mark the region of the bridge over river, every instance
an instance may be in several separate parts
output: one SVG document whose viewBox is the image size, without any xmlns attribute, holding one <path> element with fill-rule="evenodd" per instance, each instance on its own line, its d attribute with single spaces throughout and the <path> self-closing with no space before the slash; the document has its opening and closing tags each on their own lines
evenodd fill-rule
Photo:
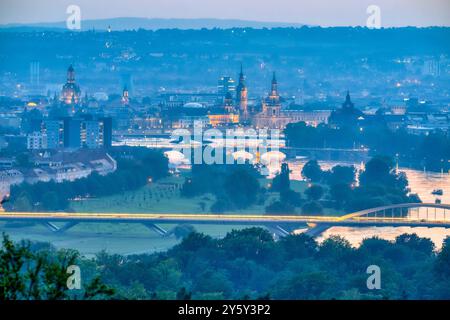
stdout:
<svg viewBox="0 0 450 320">
<path fill-rule="evenodd" d="M 169 233 L 160 224 L 205 224 L 218 225 L 222 224 L 233 225 L 258 225 L 266 227 L 277 236 L 284 236 L 289 234 L 294 230 L 306 225 L 308 229 L 305 233 L 315 237 L 329 228 L 335 226 L 365 227 L 372 226 L 380 226 L 437 227 L 450 228 L 450 205 L 446 204 L 418 203 L 405 203 L 368 209 L 342 216 L 284 215 L 219 214 L 199 214 L 177 213 L 160 214 L 156 213 L 77 213 L 55 212 L 0 212 L 0 221 L 28 221 L 41 223 L 48 227 L 52 232 L 61 233 L 82 222 L 99 223 L 141 223 L 163 236 Z M 64 223 L 57 227 L 56 222 Z"/>
</svg>

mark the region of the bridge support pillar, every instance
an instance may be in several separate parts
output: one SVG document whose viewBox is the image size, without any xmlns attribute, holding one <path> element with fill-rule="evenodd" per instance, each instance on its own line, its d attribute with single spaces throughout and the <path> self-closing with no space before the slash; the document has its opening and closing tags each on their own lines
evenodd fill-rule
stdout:
<svg viewBox="0 0 450 320">
<path fill-rule="evenodd" d="M 144 225 L 153 231 L 154 231 L 163 237 L 168 235 L 168 232 L 166 230 L 159 226 L 155 224 L 151 223 L 143 223 Z"/>
<path fill-rule="evenodd" d="M 60 229 L 55 232 L 62 233 L 68 230 L 78 224 L 78 222 L 74 221 L 71 222 L 68 222 L 63 226 L 59 228 Z"/>
<path fill-rule="evenodd" d="M 59 232 L 60 228 L 51 222 L 47 221 L 41 223 L 43 224 L 43 225 L 47 227 L 50 231 L 55 232 Z"/>
<path fill-rule="evenodd" d="M 292 233 L 279 225 L 266 225 L 266 227 L 269 231 L 270 232 L 278 238 L 287 236 L 288 235 Z"/>
<path fill-rule="evenodd" d="M 325 223 L 321 223 L 319 224 L 315 224 L 313 225 L 306 231 L 303 233 L 311 237 L 315 238 L 319 236 L 324 232 L 332 226 L 330 225 Z"/>
</svg>

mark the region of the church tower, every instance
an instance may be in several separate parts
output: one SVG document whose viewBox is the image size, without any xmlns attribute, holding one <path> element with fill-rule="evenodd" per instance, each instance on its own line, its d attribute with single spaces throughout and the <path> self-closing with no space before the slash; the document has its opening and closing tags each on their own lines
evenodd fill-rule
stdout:
<svg viewBox="0 0 450 320">
<path fill-rule="evenodd" d="M 280 115 L 281 105 L 280 101 L 280 97 L 278 93 L 278 85 L 275 72 L 274 71 L 271 86 L 271 90 L 269 96 L 263 102 L 263 113 L 267 116 L 274 116 L 278 117 Z"/>
<path fill-rule="evenodd" d="M 121 101 L 123 106 L 128 106 L 129 104 L 129 92 L 127 88 L 127 86 L 125 86 L 123 90 Z"/>
<path fill-rule="evenodd" d="M 241 68 L 239 76 L 239 81 L 236 92 L 236 99 L 239 110 L 243 116 L 243 119 L 246 120 L 248 119 L 248 92 L 247 88 L 245 84 L 245 77 L 243 73 L 242 63 Z"/>
<path fill-rule="evenodd" d="M 81 92 L 79 87 L 76 83 L 75 80 L 75 71 L 72 65 L 70 65 L 67 71 L 67 78 L 66 82 L 63 87 L 61 94 L 61 100 L 64 104 L 69 105 L 75 105 L 79 103 L 80 102 L 80 98 Z"/>
<path fill-rule="evenodd" d="M 67 71 L 67 83 L 73 83 L 71 84 L 75 83 L 75 71 L 72 65 L 70 65 Z"/>
<path fill-rule="evenodd" d="M 354 109 L 354 105 L 352 101 L 351 100 L 349 91 L 347 91 L 346 98 L 346 99 L 342 106 L 343 109 L 350 110 Z"/>
</svg>

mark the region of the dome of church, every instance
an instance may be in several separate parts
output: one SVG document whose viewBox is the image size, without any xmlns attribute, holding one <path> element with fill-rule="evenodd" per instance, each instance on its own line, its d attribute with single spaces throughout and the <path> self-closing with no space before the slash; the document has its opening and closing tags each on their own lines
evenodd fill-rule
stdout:
<svg viewBox="0 0 450 320">
<path fill-rule="evenodd" d="M 185 108 L 204 108 L 204 106 L 202 104 L 194 102 L 190 102 L 185 104 L 182 106 Z"/>
</svg>

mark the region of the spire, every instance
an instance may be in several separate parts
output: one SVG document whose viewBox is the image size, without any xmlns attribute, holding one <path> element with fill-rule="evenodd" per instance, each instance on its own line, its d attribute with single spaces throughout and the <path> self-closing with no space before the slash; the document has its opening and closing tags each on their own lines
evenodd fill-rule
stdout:
<svg viewBox="0 0 450 320">
<path fill-rule="evenodd" d="M 75 71 L 72 65 L 73 64 L 71 64 L 68 69 L 67 72 L 67 82 L 70 83 L 75 83 Z"/>
<path fill-rule="evenodd" d="M 278 96 L 277 83 L 276 75 L 274 71 L 273 73 L 273 76 L 271 86 L 271 92 L 270 96 L 274 97 Z"/>
<path fill-rule="evenodd" d="M 344 108 L 353 108 L 354 106 L 354 105 L 351 100 L 349 90 L 347 90 L 346 98 L 345 101 L 342 106 Z"/>
<path fill-rule="evenodd" d="M 123 105 L 128 105 L 129 103 L 129 91 L 128 93 L 127 85 L 124 85 L 123 94 L 122 93 L 122 98 L 121 100 Z"/>
<path fill-rule="evenodd" d="M 238 91 L 243 88 L 245 87 L 245 76 L 244 76 L 242 63 L 241 62 L 240 69 L 239 80 L 238 87 Z"/>
</svg>

